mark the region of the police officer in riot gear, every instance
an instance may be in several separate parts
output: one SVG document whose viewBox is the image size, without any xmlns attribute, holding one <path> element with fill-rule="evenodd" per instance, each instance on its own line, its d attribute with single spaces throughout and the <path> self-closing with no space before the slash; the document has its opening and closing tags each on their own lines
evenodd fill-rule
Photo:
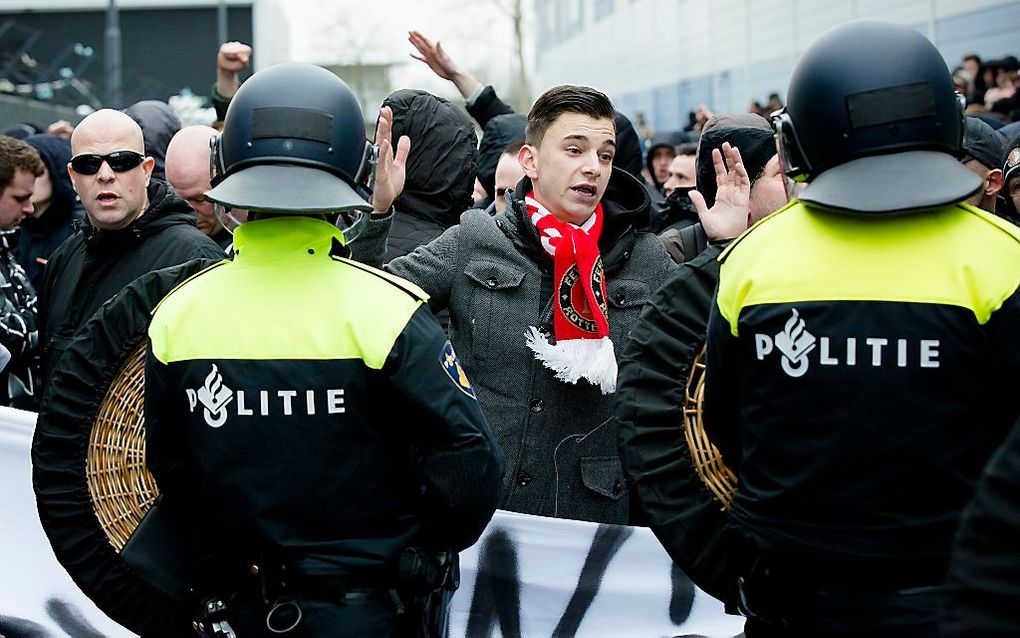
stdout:
<svg viewBox="0 0 1020 638">
<path fill-rule="evenodd" d="M 425 303 L 426 296 L 413 284 L 349 260 L 345 234 L 332 221 L 338 212 L 370 211 L 358 188 L 374 152 L 365 142 L 362 111 L 350 89 L 333 74 L 311 65 L 283 64 L 258 72 L 243 85 L 232 101 L 213 157 L 217 175 L 207 197 L 221 206 L 250 210 L 250 218 L 234 234 L 235 258 L 202 271 L 169 293 L 153 315 L 146 365 L 147 461 L 162 491 L 163 505 L 190 514 L 196 560 L 191 569 L 198 631 L 217 636 L 342 636 L 437 635 L 443 610 L 425 607 L 456 586 L 456 552 L 474 543 L 489 520 L 500 498 L 503 460 L 456 355 Z"/>
<path fill-rule="evenodd" d="M 955 526 L 982 467 L 1018 415 L 1014 391 L 1008 388 L 1020 367 L 1016 327 L 1020 321 L 1020 232 L 997 217 L 961 202 L 977 190 L 981 181 L 955 159 L 962 153 L 963 114 L 943 59 L 935 47 L 912 28 L 862 20 L 830 30 L 805 53 L 792 75 L 786 110 L 773 119 L 787 175 L 808 184 L 799 199 L 751 228 L 721 255 L 721 280 L 709 324 L 705 428 L 739 479 L 729 519 L 740 556 L 732 574 L 750 636 L 931 636 Z"/>
</svg>

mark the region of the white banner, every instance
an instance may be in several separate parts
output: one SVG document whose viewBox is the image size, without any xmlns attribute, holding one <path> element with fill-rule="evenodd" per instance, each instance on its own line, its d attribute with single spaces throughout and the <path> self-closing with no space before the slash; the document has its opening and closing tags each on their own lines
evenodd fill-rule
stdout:
<svg viewBox="0 0 1020 638">
<path fill-rule="evenodd" d="M 648 528 L 607 525 L 548 518 L 498 511 L 479 542 L 461 554 L 461 585 L 451 605 L 451 636 L 474 638 L 490 636 L 559 636 L 610 637 L 708 636 L 721 638 L 741 635 L 744 619 L 724 614 L 722 603 L 696 588 L 673 564 Z"/>
<path fill-rule="evenodd" d="M 723 614 L 722 604 L 696 588 L 673 565 L 648 529 L 543 518 L 499 511 L 479 542 L 461 555 L 462 584 L 451 605 L 451 636 L 475 638 L 490 636 L 705 636 L 728 638 L 741 634 L 742 619 Z M 30 447 L 35 414 L 0 407 L 0 637 L 37 638 L 116 638 L 134 635 L 106 617 L 75 585 L 54 556 L 39 522 L 31 481 Z"/>
</svg>

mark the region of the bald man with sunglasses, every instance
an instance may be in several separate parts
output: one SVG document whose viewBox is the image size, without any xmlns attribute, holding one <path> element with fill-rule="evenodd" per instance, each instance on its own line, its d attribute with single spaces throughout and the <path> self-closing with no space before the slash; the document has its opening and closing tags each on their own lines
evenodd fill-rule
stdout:
<svg viewBox="0 0 1020 638">
<path fill-rule="evenodd" d="M 86 211 L 84 223 L 50 256 L 40 297 L 40 316 L 42 351 L 42 383 L 45 388 L 64 351 L 76 332 L 102 304 L 139 276 L 151 271 L 183 263 L 198 258 L 223 259 L 223 250 L 196 227 L 194 214 L 189 205 L 165 183 L 151 176 L 155 160 L 146 155 L 141 129 L 130 117 L 119 111 L 104 109 L 91 114 L 76 127 L 71 139 L 72 157 L 67 169 L 74 187 Z"/>
</svg>

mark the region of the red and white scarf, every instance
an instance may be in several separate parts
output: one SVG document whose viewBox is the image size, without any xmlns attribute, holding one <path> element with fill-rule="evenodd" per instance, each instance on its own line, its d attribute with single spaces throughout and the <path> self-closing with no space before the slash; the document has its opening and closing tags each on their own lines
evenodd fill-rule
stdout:
<svg viewBox="0 0 1020 638">
<path fill-rule="evenodd" d="M 529 327 L 526 344 L 546 366 L 556 372 L 557 378 L 573 384 L 583 378 L 596 385 L 607 395 L 615 390 L 617 366 L 613 344 L 609 337 L 608 313 L 605 277 L 598 242 L 602 229 L 604 217 L 601 202 L 597 205 L 591 217 L 581 227 L 560 221 L 535 199 L 533 191 L 524 199 L 531 222 L 537 229 L 543 248 L 554 260 L 554 343 L 550 343 L 546 335 L 535 327 Z"/>
</svg>

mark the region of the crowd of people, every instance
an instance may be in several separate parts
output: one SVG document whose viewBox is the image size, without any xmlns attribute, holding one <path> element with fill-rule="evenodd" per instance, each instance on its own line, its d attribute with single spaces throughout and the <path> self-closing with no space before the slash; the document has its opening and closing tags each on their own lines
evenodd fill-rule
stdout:
<svg viewBox="0 0 1020 638">
<path fill-rule="evenodd" d="M 1020 314 L 1020 131 L 1016 58 L 985 62 L 970 54 L 952 74 L 932 45 L 911 29 L 857 21 L 826 34 L 797 63 L 784 106 L 778 93 L 742 114 L 696 113 L 689 132 L 651 132 L 642 118 L 634 125 L 596 88 L 555 86 L 520 115 L 423 33 L 409 33 L 415 56 L 458 90 L 466 108 L 420 90 L 396 90 L 381 105 L 375 143 L 364 148 L 362 112 L 346 88 L 300 66 L 239 81 L 252 49 L 237 42 L 222 45 L 217 62 L 217 127 L 178 125 L 164 103 L 142 102 L 122 112 L 106 109 L 19 140 L 0 136 L 0 266 L 7 405 L 38 410 L 63 353 L 98 310 L 144 274 L 204 257 L 221 263 L 170 294 L 152 319 L 146 408 L 150 466 L 168 497 L 227 502 L 231 526 L 247 521 L 314 578 L 298 593 L 310 636 L 347 622 L 354 636 L 392 632 L 385 600 L 341 612 L 322 600 L 355 601 L 367 570 L 397 559 L 420 533 L 454 552 L 474 543 L 495 507 L 533 515 L 652 527 L 673 559 L 703 588 L 748 617 L 747 636 L 933 636 L 941 612 L 945 635 L 1008 635 L 1015 630 L 1018 500 L 1016 404 L 1010 389 L 1020 371 L 1016 334 Z M 702 355 L 707 362 L 703 425 L 738 483 L 728 514 L 703 488 L 682 434 L 688 377 Z M 219 428 L 227 418 L 242 418 L 261 388 L 301 388 L 309 377 L 299 460 L 263 398 L 261 435 Z M 393 431 L 415 449 L 432 506 L 450 518 L 404 518 L 419 505 L 407 486 L 419 479 L 394 460 Z M 253 435 L 270 441 L 280 463 L 301 463 L 313 475 L 295 480 L 288 469 L 254 471 L 230 451 L 251 448 Z M 352 414 L 348 432 L 328 435 L 310 426 L 333 414 Z M 333 477 L 331 468 L 347 445 L 363 458 Z M 282 246 L 325 259 L 300 265 Z M 314 513 L 327 501 L 349 518 Z M 356 499 L 343 481 L 366 481 Z M 205 386 L 187 401 L 172 392 Z M 294 507 L 312 489 L 318 502 Z M 241 597 L 244 615 L 259 606 Z"/>
</svg>

